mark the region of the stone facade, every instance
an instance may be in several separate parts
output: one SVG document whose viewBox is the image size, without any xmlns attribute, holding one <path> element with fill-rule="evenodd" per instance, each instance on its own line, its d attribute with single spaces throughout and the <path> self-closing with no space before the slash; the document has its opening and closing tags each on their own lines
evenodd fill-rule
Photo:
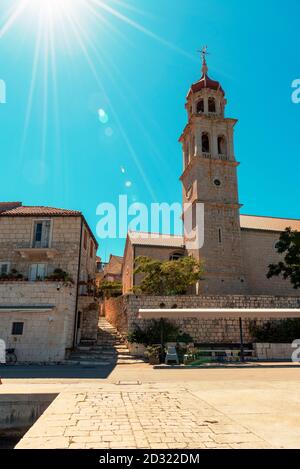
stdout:
<svg viewBox="0 0 300 469">
<path fill-rule="evenodd" d="M 269 279 L 265 276 L 268 269 L 268 265 L 272 263 L 278 263 L 281 259 L 274 246 L 278 241 L 279 237 L 279 233 L 274 231 L 263 231 L 247 229 L 242 229 L 242 249 L 243 255 L 245 276 L 247 280 L 247 291 L 249 294 L 268 295 L 299 296 L 299 291 L 293 288 L 289 280 L 285 280 L 281 277 L 274 277 Z"/>
<path fill-rule="evenodd" d="M 124 324 L 128 325 L 126 329 L 127 333 L 133 331 L 136 325 L 144 328 L 150 321 L 138 319 L 138 313 L 139 309 L 158 309 L 162 307 L 167 309 L 184 308 L 255 308 L 300 308 L 300 297 L 247 296 L 240 295 L 216 296 L 155 296 L 133 295 L 125 295 L 115 300 L 106 300 L 105 307 L 107 314 L 106 318 L 117 328 L 122 320 L 122 332 L 125 332 Z M 195 343 L 240 343 L 240 337 L 239 323 L 238 319 L 209 319 L 184 318 L 180 319 L 175 319 L 174 323 L 178 325 L 182 331 L 191 335 Z M 253 340 L 249 330 L 249 326 L 250 320 L 243 316 L 244 342 L 252 342 Z M 259 319 L 256 324 L 264 323 L 264 320 Z M 265 321 L 269 320 L 266 316 Z"/>
<path fill-rule="evenodd" d="M 137 257 L 142 256 L 147 256 L 163 261 L 168 261 L 171 255 L 175 253 L 180 253 L 183 255 L 186 251 L 181 247 L 159 246 L 144 245 L 132 244 L 132 240 L 128 238 L 126 242 L 125 255 L 125 259 L 122 278 L 123 288 L 124 293 L 131 291 L 132 287 L 139 284 L 142 278 L 142 274 L 134 274 L 133 262 Z"/>
<path fill-rule="evenodd" d="M 88 289 L 89 281 L 95 277 L 97 243 L 81 213 L 42 207 L 24 207 L 20 204 L 14 212 L 4 211 L 0 214 L 0 266 L 4 266 L 7 274 L 16 271 L 23 277 L 17 281 L 1 279 L 0 284 L 0 338 L 5 340 L 7 345 L 15 349 L 19 361 L 60 361 L 65 358 L 67 349 L 74 347 L 82 334 L 78 321 L 79 299 L 89 297 L 89 303 L 94 301 Z M 69 274 L 70 280 L 66 284 L 48 279 L 55 269 L 61 269 Z M 47 239 L 41 243 L 37 229 L 44 231 L 43 223 L 47 223 Z M 19 335 L 13 334 L 13 326 L 15 322 L 23 324 L 23 332 Z M 85 318 L 83 312 L 82 323 L 87 330 L 94 321 Z M 44 310 L 47 305 L 51 305 L 51 311 Z"/>
<path fill-rule="evenodd" d="M 76 299 L 76 290 L 74 286 L 68 286 L 55 282 L 0 282 L 0 289 L 1 307 L 0 312 L 0 338 L 5 341 L 7 348 L 15 348 L 17 357 L 19 362 L 62 362 L 65 357 L 66 349 L 72 347 Z M 12 335 L 13 323 L 24 323 L 22 335 Z M 13 311 L 2 310 L 4 306 L 13 306 Z M 32 305 L 32 310 L 24 309 L 24 305 Z M 35 310 L 38 304 L 41 310 Z"/>
</svg>

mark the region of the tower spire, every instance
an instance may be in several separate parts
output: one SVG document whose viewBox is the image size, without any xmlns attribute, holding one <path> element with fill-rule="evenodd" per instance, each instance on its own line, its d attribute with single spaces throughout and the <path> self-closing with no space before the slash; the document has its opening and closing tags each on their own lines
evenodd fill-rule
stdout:
<svg viewBox="0 0 300 469">
<path fill-rule="evenodd" d="M 206 56 L 209 55 L 208 50 L 207 52 L 208 47 L 207 44 L 205 47 L 204 45 L 200 51 L 197 51 L 201 53 L 202 67 L 202 73 L 205 77 L 207 75 L 208 69 L 208 68 L 206 60 Z"/>
</svg>

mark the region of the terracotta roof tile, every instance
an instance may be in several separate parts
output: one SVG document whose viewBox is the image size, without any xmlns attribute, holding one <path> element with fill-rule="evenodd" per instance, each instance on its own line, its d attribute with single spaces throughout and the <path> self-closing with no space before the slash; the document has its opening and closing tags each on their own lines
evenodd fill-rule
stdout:
<svg viewBox="0 0 300 469">
<path fill-rule="evenodd" d="M 199 81 L 193 84 L 192 83 L 191 90 L 192 92 L 196 92 L 201 91 L 201 90 L 206 88 L 214 90 L 219 91 L 224 95 L 225 95 L 225 93 L 221 86 L 219 82 L 211 79 L 206 75 L 208 74 L 203 74 Z"/>
<path fill-rule="evenodd" d="M 37 206 L 20 206 L 13 208 L 0 212 L 0 216 L 81 216 L 81 212 L 79 211 L 63 209 L 51 207 Z"/>
</svg>

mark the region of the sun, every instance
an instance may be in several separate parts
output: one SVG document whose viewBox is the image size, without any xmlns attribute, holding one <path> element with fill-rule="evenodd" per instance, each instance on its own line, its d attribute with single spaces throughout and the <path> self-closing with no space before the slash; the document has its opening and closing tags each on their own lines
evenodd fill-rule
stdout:
<svg viewBox="0 0 300 469">
<path fill-rule="evenodd" d="M 83 1 L 79 0 L 27 0 L 27 8 L 30 9 L 30 12 L 38 16 L 44 24 L 56 22 L 71 14 L 75 12 L 79 5 Z"/>
</svg>

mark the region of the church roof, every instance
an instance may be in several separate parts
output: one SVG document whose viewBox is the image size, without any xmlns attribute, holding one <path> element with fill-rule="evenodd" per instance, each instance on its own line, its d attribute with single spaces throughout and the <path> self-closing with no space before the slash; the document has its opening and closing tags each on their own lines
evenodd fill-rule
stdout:
<svg viewBox="0 0 300 469">
<path fill-rule="evenodd" d="M 136 232 L 130 231 L 128 234 L 132 245 L 161 247 L 180 248 L 184 248 L 184 237 L 179 235 L 163 234 L 144 232 Z"/>
<path fill-rule="evenodd" d="M 240 215 L 240 221 L 241 229 L 249 229 L 269 231 L 274 231 L 283 232 L 288 226 L 294 230 L 300 231 L 300 219 L 295 219 L 279 218 L 258 216 L 248 215 Z"/>
<path fill-rule="evenodd" d="M 300 231 L 300 219 L 295 219 L 279 218 L 259 216 L 249 215 L 240 215 L 240 223 L 241 229 L 282 232 L 288 227 L 290 227 L 294 230 Z M 136 232 L 130 231 L 128 235 L 132 245 L 145 246 L 161 247 L 180 248 L 184 248 L 184 237 L 179 235 L 170 235 L 145 232 Z"/>
<path fill-rule="evenodd" d="M 218 91 L 221 91 L 224 96 L 226 94 L 225 93 L 221 86 L 219 82 L 211 79 L 208 77 L 207 73 L 203 73 L 199 81 L 193 84 L 192 83 L 191 90 L 192 92 L 196 92 L 201 91 L 201 90 L 206 88 Z"/>
<path fill-rule="evenodd" d="M 208 68 L 206 60 L 207 50 L 207 46 L 206 46 L 202 49 L 201 53 L 202 57 L 202 75 L 200 79 L 200 80 L 193 84 L 192 84 L 190 89 L 189 94 L 192 92 L 196 92 L 200 91 L 205 88 L 217 91 L 220 91 L 225 97 L 225 93 L 221 86 L 219 82 L 211 79 L 208 75 Z"/>
</svg>

